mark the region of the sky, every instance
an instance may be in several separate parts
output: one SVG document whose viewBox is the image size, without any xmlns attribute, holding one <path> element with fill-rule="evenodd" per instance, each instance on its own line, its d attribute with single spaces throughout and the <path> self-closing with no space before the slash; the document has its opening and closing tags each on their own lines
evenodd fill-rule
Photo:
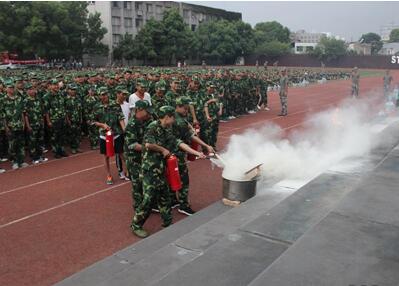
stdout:
<svg viewBox="0 0 399 286">
<path fill-rule="evenodd" d="M 259 22 L 272 21 L 274 20 L 289 28 L 292 32 L 303 29 L 309 32 L 329 32 L 335 35 L 343 38 L 347 41 L 357 41 L 363 33 L 374 32 L 380 35 L 380 30 L 382 26 L 394 24 L 399 26 L 399 1 L 392 2 L 380 1 L 372 1 L 374 2 L 362 1 L 353 2 L 339 1 L 335 2 L 325 1 L 294 1 L 290 2 L 282 1 L 184 1 L 190 3 L 212 7 L 242 13 L 242 19 L 253 26 Z"/>
</svg>

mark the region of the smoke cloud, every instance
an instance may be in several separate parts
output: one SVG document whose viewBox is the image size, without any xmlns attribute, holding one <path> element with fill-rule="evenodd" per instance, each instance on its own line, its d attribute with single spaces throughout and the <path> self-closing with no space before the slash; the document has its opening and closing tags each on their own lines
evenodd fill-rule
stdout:
<svg viewBox="0 0 399 286">
<path fill-rule="evenodd" d="M 373 127 L 381 118 L 386 116 L 384 105 L 377 104 L 381 97 L 371 97 L 364 100 L 347 100 L 338 106 L 316 114 L 312 114 L 305 122 L 301 131 L 291 133 L 287 136 L 279 126 L 267 122 L 264 127 L 258 130 L 250 130 L 242 134 L 232 136 L 225 152 L 220 155 L 225 163 L 223 177 L 232 180 L 243 180 L 245 172 L 258 164 L 264 163 L 261 169 L 262 180 L 302 179 L 311 177 L 325 171 L 330 167 L 344 160 L 352 158 L 361 158 L 369 153 L 372 147 L 378 144 L 378 137 Z"/>
</svg>

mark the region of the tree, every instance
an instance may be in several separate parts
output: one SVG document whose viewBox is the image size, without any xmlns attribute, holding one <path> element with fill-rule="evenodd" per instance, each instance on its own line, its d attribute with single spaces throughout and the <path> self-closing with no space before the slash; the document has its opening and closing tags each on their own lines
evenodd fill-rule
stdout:
<svg viewBox="0 0 399 286">
<path fill-rule="evenodd" d="M 100 13 L 97 12 L 93 14 L 89 14 L 87 21 L 87 28 L 83 35 L 83 52 L 90 54 L 100 54 L 104 55 L 108 53 L 109 49 L 107 45 L 101 43 L 101 40 L 107 32 L 107 29 L 104 27 L 102 27 L 102 22 L 100 17 Z"/>
<path fill-rule="evenodd" d="M 256 47 L 255 51 L 257 54 L 261 54 L 274 58 L 279 57 L 288 53 L 290 49 L 290 45 L 287 43 L 282 43 L 278 41 L 274 40 L 270 42 L 265 42 L 261 44 Z"/>
<path fill-rule="evenodd" d="M 377 54 L 380 49 L 382 48 L 383 44 L 379 35 L 375 33 L 368 33 L 362 35 L 359 41 L 363 43 L 366 43 L 371 44 L 371 53 L 373 54 Z"/>
<path fill-rule="evenodd" d="M 194 34 L 184 22 L 183 18 L 182 18 L 177 9 L 171 9 L 166 11 L 162 20 L 163 30 L 163 37 L 168 40 L 164 40 L 161 53 L 163 57 L 168 59 L 169 64 L 171 64 L 173 59 L 177 59 L 178 58 L 182 59 L 188 57 L 192 54 L 192 49 L 195 43 Z"/>
<path fill-rule="evenodd" d="M 399 42 L 399 29 L 395 29 L 391 30 L 390 34 L 390 38 L 389 41 L 392 42 Z"/>
<path fill-rule="evenodd" d="M 345 42 L 341 40 L 338 40 L 334 38 L 329 38 L 325 36 L 323 36 L 318 44 L 311 54 L 316 57 L 320 60 L 328 62 L 329 61 L 335 60 L 342 56 L 346 55 L 347 51 L 346 50 Z"/>
<path fill-rule="evenodd" d="M 135 56 L 135 42 L 134 37 L 130 34 L 126 33 L 119 42 L 117 46 L 113 48 L 113 58 L 119 60 L 125 59 L 130 60 L 131 60 L 136 57 Z"/>
<path fill-rule="evenodd" d="M 134 53 L 136 58 L 144 61 L 144 64 L 146 64 L 147 60 L 152 60 L 158 62 L 162 59 L 162 55 L 164 47 L 166 42 L 166 38 L 164 32 L 164 27 L 163 22 L 160 22 L 153 19 L 150 19 L 146 24 L 139 32 L 136 36 L 134 42 Z"/>
<path fill-rule="evenodd" d="M 257 23 L 254 28 L 255 32 L 255 38 L 257 45 L 262 44 L 266 42 L 279 41 L 277 42 L 288 43 L 290 42 L 290 32 L 288 28 L 283 26 L 279 22 L 275 21 L 271 21 L 273 22 L 265 22 Z"/>
</svg>

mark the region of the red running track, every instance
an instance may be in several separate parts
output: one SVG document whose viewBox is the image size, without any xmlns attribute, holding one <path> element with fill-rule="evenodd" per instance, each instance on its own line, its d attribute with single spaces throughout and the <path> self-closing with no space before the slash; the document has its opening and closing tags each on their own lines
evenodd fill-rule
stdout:
<svg viewBox="0 0 399 286">
<path fill-rule="evenodd" d="M 131 234 L 129 224 L 133 213 L 130 182 L 118 181 L 112 186 L 106 186 L 103 158 L 97 151 L 89 151 L 85 143 L 84 153 L 59 160 L 50 159 L 49 162 L 15 171 L 10 170 L 10 163 L 2 163 L 0 166 L 10 171 L 0 175 L 0 285 L 12 286 L 17 285 L 51 285 L 103 258 L 138 241 L 138 238 Z M 281 118 L 276 115 L 280 112 L 280 105 L 277 93 L 271 92 L 269 98 L 270 112 L 263 111 L 221 124 L 218 145 L 220 151 L 226 146 L 231 135 L 240 133 L 249 128 L 259 128 L 266 122 L 273 122 L 288 131 L 299 129 L 308 116 L 337 104 L 349 95 L 350 81 L 335 81 L 320 85 L 315 85 L 302 88 L 289 88 L 289 116 Z M 212 170 L 208 160 L 199 160 L 189 164 L 191 182 L 190 197 L 193 209 L 200 210 L 221 198 L 221 169 Z M 382 91 L 382 78 L 361 78 L 361 93 Z M 159 215 L 152 214 L 144 227 L 152 233 L 161 229 L 161 221 Z M 185 217 L 174 210 L 174 223 Z M 113 176 L 117 178 L 115 167 Z"/>
</svg>

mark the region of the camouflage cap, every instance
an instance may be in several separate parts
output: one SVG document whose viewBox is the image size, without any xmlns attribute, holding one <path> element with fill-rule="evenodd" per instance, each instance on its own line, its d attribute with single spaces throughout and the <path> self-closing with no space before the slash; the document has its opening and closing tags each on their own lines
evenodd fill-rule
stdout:
<svg viewBox="0 0 399 286">
<path fill-rule="evenodd" d="M 135 108 L 138 109 L 143 109 L 150 113 L 153 113 L 153 109 L 149 102 L 150 101 L 144 100 L 140 100 L 135 103 Z"/>
<path fill-rule="evenodd" d="M 148 87 L 148 82 L 143 78 L 139 78 L 137 81 L 136 85 L 140 85 L 141 87 L 146 88 Z"/>
<path fill-rule="evenodd" d="M 59 82 L 59 80 L 55 79 L 51 79 L 50 82 L 50 84 L 58 84 Z"/>
<path fill-rule="evenodd" d="M 77 88 L 79 87 L 75 84 L 68 84 L 67 88 L 73 90 L 79 89 Z"/>
<path fill-rule="evenodd" d="M 181 81 L 180 79 L 176 77 L 172 77 L 170 82 L 173 83 L 179 83 L 180 85 Z"/>
<path fill-rule="evenodd" d="M 30 89 L 34 86 L 29 82 L 25 84 L 24 87 L 26 90 Z"/>
<path fill-rule="evenodd" d="M 15 78 L 14 76 L 14 80 L 15 82 L 19 81 L 23 81 L 23 78 L 19 76 L 16 76 Z"/>
<path fill-rule="evenodd" d="M 101 87 L 97 89 L 97 92 L 99 95 L 108 94 L 108 89 L 105 87 Z"/>
<path fill-rule="evenodd" d="M 166 88 L 166 82 L 162 80 L 160 81 L 158 81 L 155 85 L 155 89 L 162 90 L 164 90 L 165 92 Z"/>
<path fill-rule="evenodd" d="M 176 105 L 182 106 L 184 105 L 188 105 L 192 104 L 192 103 L 189 97 L 183 96 L 179 97 L 176 100 Z"/>
<path fill-rule="evenodd" d="M 120 85 L 115 88 L 115 89 L 117 93 L 129 94 L 129 93 L 125 87 Z"/>
<path fill-rule="evenodd" d="M 206 86 L 209 87 L 216 87 L 216 86 L 213 81 L 207 81 Z"/>
<path fill-rule="evenodd" d="M 166 105 L 164 106 L 162 106 L 159 110 L 158 114 L 160 118 L 162 118 L 166 116 L 166 115 L 173 116 L 174 116 L 175 112 L 175 110 L 172 106 Z"/>
</svg>

